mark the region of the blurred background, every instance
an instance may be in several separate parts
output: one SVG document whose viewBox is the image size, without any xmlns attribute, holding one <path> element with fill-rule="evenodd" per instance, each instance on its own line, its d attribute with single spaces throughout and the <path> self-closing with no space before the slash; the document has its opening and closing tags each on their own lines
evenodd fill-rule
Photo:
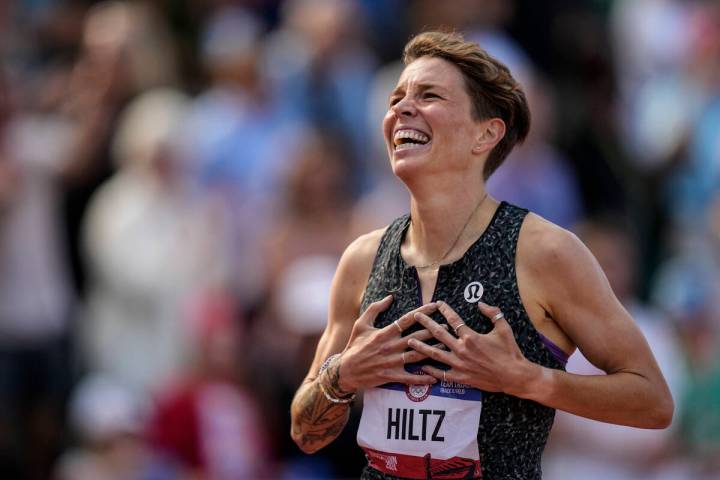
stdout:
<svg viewBox="0 0 720 480">
<path fill-rule="evenodd" d="M 329 285 L 340 253 L 356 235 L 384 225 L 408 209 L 408 194 L 389 170 L 379 126 L 398 75 L 400 51 L 411 34 L 441 25 L 459 30 L 507 64 L 525 87 L 533 114 L 532 134 L 488 183 L 491 194 L 528 208 L 577 233 L 598 257 L 615 291 L 645 333 L 674 393 L 677 410 L 670 430 L 646 431 L 601 424 L 559 413 L 544 464 L 546 479 L 720 479 L 720 3 L 695 0 L 452 0 L 148 0 L 144 1 L 4 0 L 0 4 L 0 477 L 4 479 L 104 480 L 356 478 L 365 461 L 354 440 L 357 410 L 343 436 L 316 456 L 302 455 L 289 438 L 289 403 L 307 368 L 325 323 Z M 569 370 L 588 374 L 596 371 L 578 352 L 570 361 Z"/>
</svg>

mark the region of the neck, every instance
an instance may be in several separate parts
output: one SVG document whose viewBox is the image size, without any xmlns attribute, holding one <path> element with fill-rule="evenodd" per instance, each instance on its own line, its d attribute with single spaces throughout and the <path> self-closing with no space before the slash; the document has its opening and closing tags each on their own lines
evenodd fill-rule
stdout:
<svg viewBox="0 0 720 480">
<path fill-rule="evenodd" d="M 424 265 L 453 262 L 459 253 L 465 251 L 469 239 L 474 239 L 482 228 L 488 223 L 497 203 L 493 198 L 486 198 L 485 186 L 483 182 L 473 184 L 466 181 L 450 182 L 446 185 L 439 179 L 434 181 L 431 189 L 411 188 L 411 215 L 412 223 L 407 234 L 403 252 L 408 263 L 415 265 Z"/>
</svg>

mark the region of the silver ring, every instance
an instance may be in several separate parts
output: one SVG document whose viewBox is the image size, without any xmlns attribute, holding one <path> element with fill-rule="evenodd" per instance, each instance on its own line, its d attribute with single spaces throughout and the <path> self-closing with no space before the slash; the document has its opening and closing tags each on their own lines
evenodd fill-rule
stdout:
<svg viewBox="0 0 720 480">
<path fill-rule="evenodd" d="M 393 323 L 397 328 L 400 333 L 402 334 L 403 330 L 398 323 L 398 322 L 396 319 Z"/>
<path fill-rule="evenodd" d="M 501 319 L 505 317 L 503 312 L 498 312 L 493 318 L 493 323 L 494 323 Z"/>
<path fill-rule="evenodd" d="M 406 352 L 404 350 L 401 354 L 402 362 L 404 366 L 406 364 L 405 355 Z"/>
<path fill-rule="evenodd" d="M 460 328 L 468 326 L 463 322 L 460 322 L 459 325 L 453 327 L 453 328 L 455 332 L 457 336 Z"/>
</svg>

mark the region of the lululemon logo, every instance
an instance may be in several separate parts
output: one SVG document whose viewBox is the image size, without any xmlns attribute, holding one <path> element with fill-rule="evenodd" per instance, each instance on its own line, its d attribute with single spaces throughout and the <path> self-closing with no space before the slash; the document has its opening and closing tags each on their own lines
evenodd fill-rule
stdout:
<svg viewBox="0 0 720 480">
<path fill-rule="evenodd" d="M 469 303 L 477 303 L 482 297 L 484 289 L 481 283 L 477 281 L 468 284 L 464 291 L 464 296 L 465 300 Z"/>
</svg>

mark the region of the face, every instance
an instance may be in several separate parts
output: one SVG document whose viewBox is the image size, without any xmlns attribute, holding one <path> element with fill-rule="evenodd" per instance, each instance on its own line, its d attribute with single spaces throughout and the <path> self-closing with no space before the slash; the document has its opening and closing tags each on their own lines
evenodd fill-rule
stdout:
<svg viewBox="0 0 720 480">
<path fill-rule="evenodd" d="M 459 69 L 446 60 L 432 57 L 421 57 L 406 67 L 401 75 L 397 86 L 390 96 L 388 111 L 382 124 L 389 156 L 394 173 L 402 178 L 416 171 L 465 170 L 475 154 L 483 153 L 483 149 L 477 150 L 477 139 L 481 137 L 487 122 L 474 120 L 472 116 L 472 103 L 466 89 L 464 79 Z"/>
</svg>

